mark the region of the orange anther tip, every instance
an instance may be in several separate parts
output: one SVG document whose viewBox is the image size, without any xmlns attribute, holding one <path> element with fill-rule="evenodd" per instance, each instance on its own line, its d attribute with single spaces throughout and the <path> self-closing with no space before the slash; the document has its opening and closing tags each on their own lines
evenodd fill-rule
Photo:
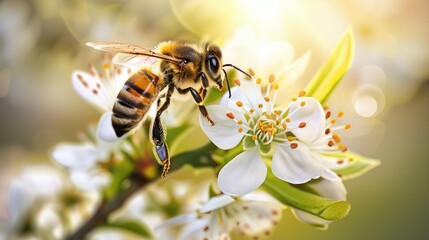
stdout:
<svg viewBox="0 0 429 240">
<path fill-rule="evenodd" d="M 249 68 L 249 73 L 251 76 L 255 76 L 255 73 L 253 69 L 251 68 Z"/>
<path fill-rule="evenodd" d="M 234 83 L 238 86 L 241 86 L 241 84 L 240 80 L 236 79 L 234 79 Z"/>
<path fill-rule="evenodd" d="M 270 74 L 269 77 L 269 83 L 273 83 L 275 81 L 275 77 L 274 74 Z"/>
<path fill-rule="evenodd" d="M 226 114 L 227 117 L 231 119 L 234 119 L 235 117 L 233 113 L 230 112 Z"/>
<path fill-rule="evenodd" d="M 298 96 L 301 97 L 305 96 L 306 95 L 306 91 L 302 90 L 300 91 Z"/>
</svg>

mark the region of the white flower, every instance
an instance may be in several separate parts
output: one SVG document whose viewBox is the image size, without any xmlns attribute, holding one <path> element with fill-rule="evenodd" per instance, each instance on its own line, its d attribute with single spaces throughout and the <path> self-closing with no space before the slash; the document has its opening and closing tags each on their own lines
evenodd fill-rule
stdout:
<svg viewBox="0 0 429 240">
<path fill-rule="evenodd" d="M 271 74 L 265 94 L 262 93 L 260 77 L 255 81 L 243 81 L 235 80 L 238 87 L 232 88 L 232 98 L 228 99 L 225 95 L 220 105 L 208 106 L 208 110 L 217 125 L 211 126 L 205 119 L 199 118 L 203 130 L 214 144 L 223 149 L 229 149 L 235 147 L 243 139 L 245 151 L 237 156 L 221 169 L 218 180 L 219 187 L 226 194 L 237 196 L 243 195 L 252 191 L 259 187 L 265 180 L 267 169 L 261 154 L 273 152 L 272 163 L 272 171 L 279 179 L 295 184 L 304 183 L 322 176 L 329 179 L 338 180 L 338 176 L 323 164 L 317 153 L 319 145 L 325 138 L 325 113 L 321 105 L 316 99 L 309 97 L 302 97 L 306 93 L 300 93 L 300 98 L 294 98 L 287 108 L 276 109 L 275 105 L 279 87 L 275 80 Z"/>
<path fill-rule="evenodd" d="M 62 166 L 68 169 L 72 182 L 81 189 L 87 191 L 97 191 L 110 183 L 110 175 L 106 169 L 102 169 L 102 164 L 108 164 L 115 153 L 115 149 L 119 147 L 118 143 L 107 143 L 98 139 L 94 140 L 90 138 L 84 138 L 82 142 L 78 143 L 60 143 L 55 146 L 54 147 L 51 154 L 53 159 Z"/>
<path fill-rule="evenodd" d="M 336 200 L 346 200 L 346 195 L 347 193 L 342 181 L 330 181 L 322 178 L 308 183 L 307 182 L 306 186 L 317 194 L 323 197 Z M 323 229 L 326 229 L 330 223 L 334 221 L 325 220 L 321 218 L 306 212 L 296 209 L 292 209 L 297 218 L 298 218 L 305 223 L 310 224 Z"/>
<path fill-rule="evenodd" d="M 265 193 L 252 193 L 245 196 L 235 199 L 227 195 L 221 195 L 212 198 L 196 212 L 182 215 L 169 220 L 158 226 L 157 231 L 167 227 L 171 227 L 183 224 L 177 239 L 195 239 L 218 240 L 230 239 L 230 232 L 233 231 L 244 234 L 253 236 L 260 235 L 270 235 L 272 227 L 277 224 L 281 217 L 282 205 Z"/>
</svg>

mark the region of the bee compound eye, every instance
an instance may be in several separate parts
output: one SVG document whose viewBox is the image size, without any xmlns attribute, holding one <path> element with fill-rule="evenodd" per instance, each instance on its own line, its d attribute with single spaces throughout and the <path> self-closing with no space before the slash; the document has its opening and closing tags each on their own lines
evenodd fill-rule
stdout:
<svg viewBox="0 0 429 240">
<path fill-rule="evenodd" d="M 210 57 L 208 60 L 209 67 L 210 69 L 213 73 L 217 73 L 219 70 L 219 62 L 217 58 L 215 57 Z"/>
</svg>

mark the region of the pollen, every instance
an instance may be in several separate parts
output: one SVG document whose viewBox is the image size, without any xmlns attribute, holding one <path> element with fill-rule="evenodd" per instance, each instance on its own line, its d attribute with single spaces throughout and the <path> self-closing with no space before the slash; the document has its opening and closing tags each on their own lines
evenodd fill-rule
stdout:
<svg viewBox="0 0 429 240">
<path fill-rule="evenodd" d="M 300 97 L 302 97 L 306 95 L 306 91 L 302 90 L 301 90 L 298 95 Z"/>
<path fill-rule="evenodd" d="M 238 107 L 242 107 L 243 105 L 244 104 L 240 101 L 237 101 L 236 104 Z"/>
<path fill-rule="evenodd" d="M 327 119 L 330 118 L 331 114 L 330 110 L 329 112 L 328 110 L 325 115 L 326 120 Z"/>
<path fill-rule="evenodd" d="M 334 143 L 331 139 L 328 143 L 328 146 L 331 147 L 335 144 Z"/>
<path fill-rule="evenodd" d="M 286 118 L 285 121 L 288 123 L 290 123 L 291 119 L 290 121 L 290 118 Z"/>
<path fill-rule="evenodd" d="M 264 97 L 264 100 L 267 102 L 271 101 L 270 100 L 270 98 L 268 97 Z"/>
<path fill-rule="evenodd" d="M 287 127 L 287 126 L 284 122 L 282 125 L 283 130 L 284 129 L 288 128 Z"/>
<path fill-rule="evenodd" d="M 298 144 L 296 143 L 291 143 L 290 146 L 292 149 L 296 149 L 298 146 Z"/>
<path fill-rule="evenodd" d="M 253 135 L 252 138 L 252 140 L 256 141 L 257 139 L 257 135 Z"/>
<path fill-rule="evenodd" d="M 338 112 L 337 116 L 340 118 L 344 116 L 344 112 L 340 111 L 341 112 Z"/>
<path fill-rule="evenodd" d="M 249 73 L 252 77 L 255 76 L 255 73 L 253 69 L 251 68 L 249 68 Z"/>
<path fill-rule="evenodd" d="M 259 105 L 258 103 L 258 108 L 262 108 L 263 106 L 264 105 L 260 103 Z"/>
<path fill-rule="evenodd" d="M 337 123 L 336 122 L 336 120 L 335 119 L 331 119 L 330 123 L 333 124 Z"/>
<path fill-rule="evenodd" d="M 241 133 L 245 130 L 244 129 L 240 127 L 239 129 L 238 127 L 238 132 Z"/>
<path fill-rule="evenodd" d="M 231 119 L 234 119 L 235 117 L 233 113 L 231 112 L 230 112 L 226 114 L 227 117 Z"/>
<path fill-rule="evenodd" d="M 263 79 L 259 77 L 259 78 L 256 79 L 256 82 L 257 84 L 261 84 L 262 80 Z"/>
<path fill-rule="evenodd" d="M 346 129 L 344 130 L 347 130 L 351 128 L 351 124 L 346 124 L 344 128 Z"/>
<path fill-rule="evenodd" d="M 106 69 L 110 68 L 110 65 L 108 63 L 104 63 L 106 64 L 103 64 L 103 68 Z"/>
<path fill-rule="evenodd" d="M 303 100 L 300 104 L 301 107 L 305 106 L 306 102 L 304 101 Z"/>
<path fill-rule="evenodd" d="M 275 81 L 275 77 L 274 74 L 270 74 L 269 77 L 269 83 L 273 83 Z"/>
<path fill-rule="evenodd" d="M 306 123 L 304 122 L 302 122 L 299 124 L 299 128 L 304 128 L 306 125 Z"/>
<path fill-rule="evenodd" d="M 241 86 L 241 83 L 239 79 L 234 79 L 234 83 L 238 86 Z"/>
<path fill-rule="evenodd" d="M 249 113 L 251 114 L 255 111 L 252 107 L 250 110 L 249 108 Z"/>
<path fill-rule="evenodd" d="M 243 121 L 242 123 L 242 120 L 238 120 L 237 123 L 238 125 L 242 125 Z"/>
</svg>

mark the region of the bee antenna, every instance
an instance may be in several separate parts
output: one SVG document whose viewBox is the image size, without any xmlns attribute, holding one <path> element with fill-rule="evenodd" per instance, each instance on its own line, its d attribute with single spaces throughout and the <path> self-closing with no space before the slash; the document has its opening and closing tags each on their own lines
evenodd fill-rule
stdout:
<svg viewBox="0 0 429 240">
<path fill-rule="evenodd" d="M 251 75 L 247 73 L 239 68 L 231 64 L 224 64 L 223 67 L 231 67 L 239 71 L 248 77 L 251 78 Z"/>
<path fill-rule="evenodd" d="M 226 71 L 223 69 L 221 70 L 223 71 L 225 75 L 225 79 L 226 81 L 229 94 L 229 98 L 231 98 L 232 95 L 231 92 L 229 81 Z"/>
</svg>

